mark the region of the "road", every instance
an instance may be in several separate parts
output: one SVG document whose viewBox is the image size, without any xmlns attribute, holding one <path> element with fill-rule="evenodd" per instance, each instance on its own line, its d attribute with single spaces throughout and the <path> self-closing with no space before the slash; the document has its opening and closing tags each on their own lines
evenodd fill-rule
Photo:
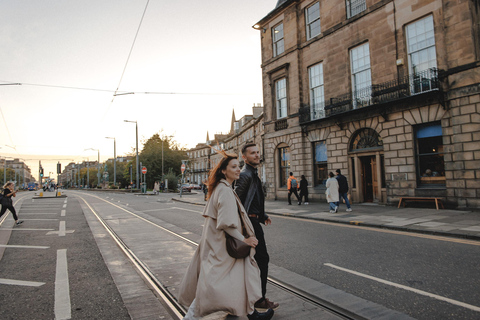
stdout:
<svg viewBox="0 0 480 320">
<path fill-rule="evenodd" d="M 273 224 L 264 228 L 270 255 L 272 269 L 282 268 L 292 273 L 332 287 L 417 319 L 478 319 L 480 315 L 480 272 L 478 267 L 480 260 L 480 242 L 380 229 L 278 216 L 272 216 Z M 68 191 L 69 210 L 78 210 L 88 204 L 117 227 L 129 228 L 140 248 L 156 245 L 155 241 L 165 241 L 145 237 L 150 234 L 144 226 L 137 225 L 133 220 L 116 217 L 120 209 L 134 213 L 143 219 L 157 223 L 168 229 L 173 230 L 194 241 L 198 241 L 203 228 L 202 206 L 169 201 L 170 195 L 149 196 L 113 193 Z M 106 283 L 105 287 L 110 288 L 112 281 L 105 273 L 107 269 L 98 262 L 102 260 L 95 251 L 93 237 L 80 225 L 75 230 L 84 230 L 85 237 L 82 243 L 71 244 L 80 254 L 96 257 L 94 265 L 88 272 L 99 273 Z M 158 259 L 147 254 L 145 259 L 160 276 L 165 272 L 165 265 L 158 265 Z M 276 319 L 294 319 L 287 312 L 293 307 L 284 304 Z M 286 299 L 278 291 L 269 287 L 269 298 L 273 300 Z M 180 258 L 174 255 L 183 248 L 172 248 L 172 256 L 168 259 L 188 261 L 188 257 Z M 126 315 L 122 305 L 105 312 L 119 312 L 120 318 Z M 0 262 L 0 271 L 14 270 L 5 267 L 3 258 Z M 108 291 L 109 296 L 113 295 L 118 301 L 118 291 Z M 81 264 L 82 259 L 77 259 L 78 268 L 87 268 Z M 20 215 L 27 212 L 22 204 Z M 103 300 L 99 299 L 97 307 L 102 306 Z M 33 222 L 27 220 L 22 227 Z M 0 293 L 2 304 L 6 301 Z M 13 232 L 12 237 L 21 235 Z M 72 204 L 79 203 L 79 207 Z M 4 279 L 5 274 L 0 272 Z"/>
</svg>

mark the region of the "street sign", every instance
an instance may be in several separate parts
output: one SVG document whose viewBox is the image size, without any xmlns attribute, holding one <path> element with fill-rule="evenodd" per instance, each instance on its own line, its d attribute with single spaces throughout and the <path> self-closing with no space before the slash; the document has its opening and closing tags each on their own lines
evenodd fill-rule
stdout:
<svg viewBox="0 0 480 320">
<path fill-rule="evenodd" d="M 147 173 L 147 168 L 146 167 L 142 167 L 142 173 L 145 174 Z"/>
<path fill-rule="evenodd" d="M 181 167 L 181 172 L 184 173 L 186 167 L 185 164 L 182 164 Z"/>
</svg>

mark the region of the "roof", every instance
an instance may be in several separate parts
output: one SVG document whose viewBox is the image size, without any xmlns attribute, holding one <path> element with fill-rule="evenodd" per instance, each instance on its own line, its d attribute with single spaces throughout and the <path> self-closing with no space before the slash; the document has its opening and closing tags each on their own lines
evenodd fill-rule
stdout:
<svg viewBox="0 0 480 320">
<path fill-rule="evenodd" d="M 278 0 L 276 5 L 274 9 L 258 22 L 257 23 L 256 25 L 261 25 L 263 24 L 265 20 L 267 20 L 286 7 L 293 2 L 298 1 L 296 0 Z"/>
</svg>

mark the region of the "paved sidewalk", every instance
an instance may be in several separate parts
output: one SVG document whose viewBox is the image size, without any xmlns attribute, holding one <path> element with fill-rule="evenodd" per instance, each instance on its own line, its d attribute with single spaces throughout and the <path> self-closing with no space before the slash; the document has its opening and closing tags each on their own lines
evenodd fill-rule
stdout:
<svg viewBox="0 0 480 320">
<path fill-rule="evenodd" d="M 341 203 L 338 214 L 329 213 L 329 203 L 312 202 L 308 205 L 299 205 L 292 201 L 293 205 L 288 205 L 286 200 L 266 200 L 265 209 L 269 215 L 280 215 L 340 223 L 407 231 L 479 240 L 480 240 L 480 212 L 444 209 L 439 210 L 413 207 L 399 208 L 395 206 L 388 206 L 368 203 L 352 204 L 353 212 L 346 212 L 346 206 Z M 178 193 L 172 195 L 173 200 L 201 205 L 205 204 L 203 192 L 184 193 L 181 198 Z"/>
</svg>

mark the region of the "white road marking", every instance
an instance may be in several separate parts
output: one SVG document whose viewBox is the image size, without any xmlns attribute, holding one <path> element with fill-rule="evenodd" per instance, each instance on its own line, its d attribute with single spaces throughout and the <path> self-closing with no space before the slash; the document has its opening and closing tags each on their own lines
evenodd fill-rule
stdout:
<svg viewBox="0 0 480 320">
<path fill-rule="evenodd" d="M 66 208 L 67 206 L 67 204 L 65 204 L 64 203 L 63 208 Z"/>
<path fill-rule="evenodd" d="M 382 283 L 388 285 L 416 293 L 422 295 L 432 298 L 450 303 L 459 306 L 475 311 L 480 312 L 480 307 L 472 305 L 458 301 L 424 291 L 406 286 L 396 283 L 375 277 L 368 275 L 355 271 L 337 266 L 329 263 L 325 263 L 324 265 L 349 273 L 362 277 Z"/>
<path fill-rule="evenodd" d="M 59 226 L 59 236 L 65 236 L 66 224 L 66 222 L 64 221 L 60 221 Z"/>
<path fill-rule="evenodd" d="M 202 213 L 203 211 L 193 210 L 177 207 L 173 207 L 170 209 L 176 209 L 186 211 L 197 213 Z"/>
<path fill-rule="evenodd" d="M 61 210 L 61 216 L 64 217 L 66 213 L 66 210 Z"/>
<path fill-rule="evenodd" d="M 12 230 L 17 231 L 51 231 L 55 229 L 38 228 L 28 228 L 16 227 L 14 228 L 1 228 L 0 231 L 4 231 L 4 230 L 8 231 Z"/>
<path fill-rule="evenodd" d="M 55 304 L 54 308 L 55 312 L 55 319 L 71 319 L 71 306 L 69 288 L 68 270 L 67 261 L 67 249 L 61 249 L 57 251 L 56 277 L 55 280 Z"/>
<path fill-rule="evenodd" d="M 19 245 L 0 245 L 0 247 L 7 248 L 18 248 L 35 249 L 47 249 L 51 247 L 47 246 L 37 246 Z"/>
<path fill-rule="evenodd" d="M 42 282 L 24 281 L 18 280 L 6 279 L 0 278 L 0 284 L 12 285 L 23 286 L 27 286 L 38 287 L 43 285 L 46 284 Z"/>
</svg>

